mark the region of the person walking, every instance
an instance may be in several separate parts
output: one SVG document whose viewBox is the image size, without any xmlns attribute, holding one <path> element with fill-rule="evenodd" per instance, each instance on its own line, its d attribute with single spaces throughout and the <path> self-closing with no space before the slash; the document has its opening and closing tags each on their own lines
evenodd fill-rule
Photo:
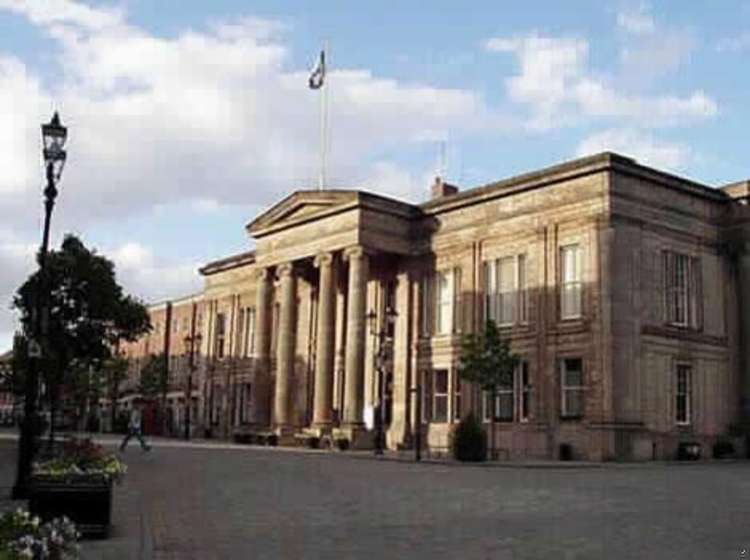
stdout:
<svg viewBox="0 0 750 560">
<path fill-rule="evenodd" d="M 141 414 L 139 409 L 134 407 L 131 413 L 128 425 L 128 431 L 120 446 L 120 451 L 124 451 L 129 441 L 132 437 L 136 437 L 139 441 L 143 451 L 148 451 L 152 448 L 145 442 L 142 433 Z"/>
</svg>

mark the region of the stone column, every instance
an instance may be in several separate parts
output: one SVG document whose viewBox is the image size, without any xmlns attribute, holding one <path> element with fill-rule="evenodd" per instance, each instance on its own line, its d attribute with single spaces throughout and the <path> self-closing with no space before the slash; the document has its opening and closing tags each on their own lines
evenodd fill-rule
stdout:
<svg viewBox="0 0 750 560">
<path fill-rule="evenodd" d="M 332 398 L 335 337 L 335 303 L 333 279 L 333 254 L 324 252 L 316 257 L 314 263 L 319 270 L 319 283 L 317 327 L 314 399 L 313 416 L 313 427 L 323 429 L 329 429 L 332 423 Z"/>
<path fill-rule="evenodd" d="M 259 425 L 270 426 L 271 422 L 270 407 L 270 352 L 272 312 L 271 301 L 273 276 L 268 268 L 263 268 L 258 271 L 256 294 L 256 321 L 254 337 L 255 365 L 253 400 L 253 406 L 254 422 Z"/>
<path fill-rule="evenodd" d="M 296 327 L 295 323 L 296 283 L 293 266 L 290 262 L 277 267 L 277 273 L 280 279 L 280 286 L 281 296 L 279 318 L 277 352 L 277 365 L 274 408 L 274 423 L 276 428 L 282 431 L 291 429 L 290 387 L 294 373 L 295 361 L 295 343 Z"/>
<path fill-rule="evenodd" d="M 349 272 L 347 318 L 347 336 L 345 354 L 345 386 L 343 423 L 348 427 L 358 427 L 363 424 L 365 339 L 366 335 L 366 298 L 368 274 L 368 256 L 362 247 L 358 246 L 345 250 L 345 256 L 349 262 Z"/>
</svg>

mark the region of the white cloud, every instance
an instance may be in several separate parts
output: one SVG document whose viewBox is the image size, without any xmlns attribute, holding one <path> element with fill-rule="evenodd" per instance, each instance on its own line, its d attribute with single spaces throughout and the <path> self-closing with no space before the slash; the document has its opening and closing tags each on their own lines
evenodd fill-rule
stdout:
<svg viewBox="0 0 750 560">
<path fill-rule="evenodd" d="M 716 50 L 720 52 L 741 52 L 750 49 L 750 31 L 739 34 L 734 37 L 727 37 L 720 40 L 716 46 Z"/>
<path fill-rule="evenodd" d="M 173 262 L 168 259 L 156 258 L 151 248 L 135 242 L 128 242 L 106 253 L 111 257 L 115 264 L 118 282 L 123 286 L 126 292 L 137 296 L 147 301 L 156 301 L 190 293 L 198 291 L 201 286 L 201 280 L 197 270 L 202 263 L 194 262 Z"/>
<path fill-rule="evenodd" d="M 635 35 L 645 35 L 653 33 L 656 28 L 654 20 L 650 12 L 650 6 L 642 2 L 636 8 L 630 7 L 617 13 L 617 25 L 622 29 Z"/>
<path fill-rule="evenodd" d="M 16 314 L 11 311 L 12 300 L 16 291 L 28 276 L 35 269 L 35 255 L 38 248 L 37 244 L 30 243 L 22 239 L 14 232 L 7 230 L 0 230 L 0 284 L 0 335 L 0 354 L 11 346 L 13 333 L 16 328 L 15 320 Z"/>
<path fill-rule="evenodd" d="M 677 170 L 685 167 L 694 157 L 690 148 L 682 144 L 662 141 L 657 139 L 650 134 L 631 128 L 607 130 L 593 134 L 581 141 L 577 148 L 576 155 L 581 156 L 589 155 L 605 151 L 612 151 L 633 157 L 642 163 L 656 167 Z"/>
<path fill-rule="evenodd" d="M 518 74 L 506 80 L 508 95 L 512 100 L 529 105 L 532 112 L 529 126 L 544 129 L 563 125 L 583 118 L 602 117 L 635 121 L 641 126 L 654 126 L 680 124 L 693 120 L 715 116 L 718 111 L 717 103 L 700 89 L 686 96 L 668 95 L 648 95 L 626 92 L 618 86 L 615 78 L 594 72 L 589 67 L 589 44 L 586 39 L 571 37 L 546 37 L 533 33 L 524 37 L 488 39 L 485 43 L 485 49 L 492 52 L 512 53 L 517 57 L 519 69 Z"/>
</svg>

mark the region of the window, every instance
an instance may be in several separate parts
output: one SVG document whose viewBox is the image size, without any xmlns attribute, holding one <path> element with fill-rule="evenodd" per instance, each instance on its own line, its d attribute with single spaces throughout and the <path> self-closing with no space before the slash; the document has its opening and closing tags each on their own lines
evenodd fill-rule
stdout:
<svg viewBox="0 0 750 560">
<path fill-rule="evenodd" d="M 462 384 L 457 371 L 454 373 L 453 396 L 453 405 L 452 416 L 455 421 L 460 421 L 462 412 L 461 407 L 462 404 L 461 399 Z"/>
<path fill-rule="evenodd" d="M 245 424 L 249 422 L 250 417 L 249 413 L 251 404 L 251 383 L 244 383 L 239 386 L 238 397 L 239 402 L 237 406 L 238 410 L 238 418 L 239 424 Z"/>
<path fill-rule="evenodd" d="M 500 325 L 510 325 L 517 322 L 522 322 L 526 320 L 526 296 L 525 281 L 526 275 L 525 266 L 526 262 L 525 255 L 505 257 L 485 263 L 485 316 Z"/>
<path fill-rule="evenodd" d="M 582 360 L 579 358 L 566 358 L 561 361 L 561 416 L 565 418 L 578 418 L 583 416 L 583 373 Z"/>
<path fill-rule="evenodd" d="M 520 396 L 519 411 L 519 422 L 527 422 L 529 419 L 531 386 L 528 363 L 527 361 L 522 361 L 519 365 L 518 371 Z"/>
<path fill-rule="evenodd" d="M 561 299 L 560 304 L 561 319 L 577 318 L 581 316 L 582 312 L 582 252 L 580 246 L 578 244 L 561 247 L 560 252 L 561 271 L 560 294 Z"/>
<path fill-rule="evenodd" d="M 248 307 L 245 311 L 245 338 L 243 346 L 243 357 L 252 357 L 255 353 L 255 329 L 256 315 L 254 307 Z"/>
<path fill-rule="evenodd" d="M 444 369 L 438 369 L 432 371 L 432 379 L 433 383 L 432 388 L 432 422 L 448 422 L 448 370 Z"/>
<path fill-rule="evenodd" d="M 506 422 L 518 421 L 523 422 L 528 421 L 529 414 L 531 385 L 530 380 L 528 362 L 523 359 L 515 369 L 513 376 L 508 383 L 497 388 L 494 403 L 494 409 L 495 421 Z M 489 423 L 492 407 L 492 400 L 488 392 L 483 392 L 483 420 Z"/>
<path fill-rule="evenodd" d="M 224 313 L 217 313 L 216 318 L 216 327 L 215 350 L 215 354 L 217 358 L 221 359 L 224 357 L 225 347 L 225 341 L 226 317 Z"/>
<path fill-rule="evenodd" d="M 432 417 L 432 376 L 430 370 L 423 371 L 422 388 L 422 422 L 427 423 L 431 421 Z"/>
<path fill-rule="evenodd" d="M 690 424 L 691 420 L 691 370 L 690 366 L 684 365 L 677 365 L 675 416 L 676 423 L 680 425 L 686 425 Z"/>
<path fill-rule="evenodd" d="M 455 283 L 455 275 L 453 270 L 438 272 L 436 276 L 437 299 L 436 304 L 436 334 L 451 334 L 453 330 Z"/>
<path fill-rule="evenodd" d="M 692 258 L 687 255 L 677 253 L 670 251 L 664 251 L 665 301 L 667 323 L 675 326 L 701 328 L 702 320 L 702 284 L 700 258 Z"/>
</svg>

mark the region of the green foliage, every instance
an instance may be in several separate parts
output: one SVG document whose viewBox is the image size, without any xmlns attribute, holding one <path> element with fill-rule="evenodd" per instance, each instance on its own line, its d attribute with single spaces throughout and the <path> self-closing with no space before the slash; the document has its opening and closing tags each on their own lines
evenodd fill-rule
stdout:
<svg viewBox="0 0 750 560">
<path fill-rule="evenodd" d="M 126 473 L 126 466 L 119 460 L 115 454 L 105 452 L 102 446 L 94 443 L 89 439 L 77 439 L 73 438 L 65 443 L 61 454 L 53 459 L 34 465 L 33 474 L 36 478 L 70 480 L 95 477 L 120 482 Z"/>
<path fill-rule="evenodd" d="M 486 436 L 480 422 L 473 414 L 470 414 L 462 419 L 455 429 L 453 433 L 451 442 L 453 455 L 456 460 L 467 462 L 480 462 L 485 460 L 487 455 Z"/>
<path fill-rule="evenodd" d="M 499 329 L 493 321 L 487 321 L 484 330 L 478 333 L 471 333 L 464 336 L 461 342 L 461 351 L 459 359 L 459 374 L 462 379 L 476 384 L 483 390 L 493 394 L 498 386 L 505 385 L 512 383 L 513 373 L 519 358 L 510 351 L 508 340 L 501 338 Z"/>
<path fill-rule="evenodd" d="M 72 361 L 89 362 L 95 360 L 101 361 L 111 357 L 113 348 L 121 341 L 132 341 L 151 329 L 147 309 L 141 302 L 123 293 L 123 288 L 116 282 L 114 265 L 110 260 L 85 247 L 82 241 L 73 235 L 67 235 L 59 250 L 49 252 L 46 262 L 46 284 L 48 288 L 46 322 L 47 328 L 45 354 L 57 364 L 57 371 L 63 371 Z M 20 311 L 23 334 L 27 339 L 34 337 L 38 329 L 36 317 L 45 283 L 38 271 L 31 275 L 18 290 L 14 298 L 14 307 Z"/>
<path fill-rule="evenodd" d="M 140 388 L 140 392 L 144 397 L 151 398 L 161 395 L 166 392 L 168 380 L 166 367 L 167 363 L 164 353 L 151 355 L 141 371 Z"/>
</svg>

